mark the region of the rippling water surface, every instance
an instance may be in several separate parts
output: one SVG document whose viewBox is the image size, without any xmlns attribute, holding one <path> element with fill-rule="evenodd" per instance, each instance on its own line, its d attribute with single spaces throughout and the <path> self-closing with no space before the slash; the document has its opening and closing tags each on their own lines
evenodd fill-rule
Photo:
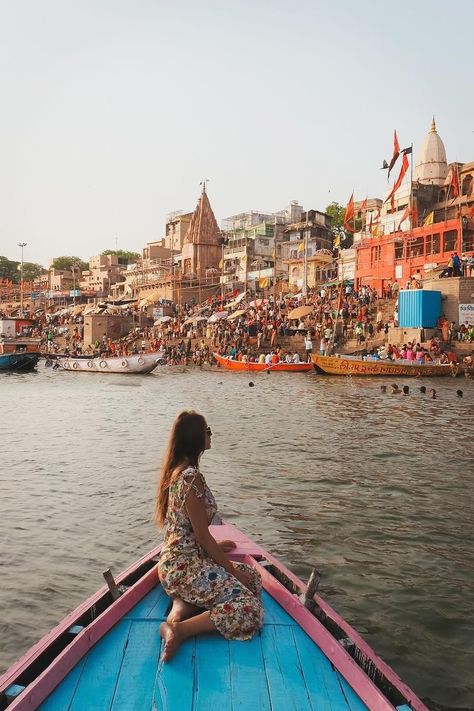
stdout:
<svg viewBox="0 0 474 711">
<path fill-rule="evenodd" d="M 213 430 L 213 449 L 203 457 L 202 469 L 226 519 L 233 522 L 304 578 L 315 564 L 323 574 L 321 593 L 349 621 L 420 696 L 438 704 L 474 708 L 474 556 L 473 552 L 474 472 L 472 443 L 474 382 L 449 378 L 423 382 L 438 391 L 438 400 L 429 400 L 418 392 L 419 381 L 409 383 L 412 394 L 407 397 L 380 394 L 380 380 L 328 378 L 311 374 L 246 374 L 163 367 L 150 376 L 109 376 L 52 372 L 41 367 L 38 373 L 1 376 L 2 452 L 0 483 L 0 669 L 5 668 L 76 605 L 102 585 L 101 571 L 110 565 L 116 573 L 156 544 L 160 536 L 151 524 L 156 474 L 174 416 L 185 407 L 203 412 Z M 454 395 L 457 387 L 464 388 L 463 400 Z"/>
</svg>

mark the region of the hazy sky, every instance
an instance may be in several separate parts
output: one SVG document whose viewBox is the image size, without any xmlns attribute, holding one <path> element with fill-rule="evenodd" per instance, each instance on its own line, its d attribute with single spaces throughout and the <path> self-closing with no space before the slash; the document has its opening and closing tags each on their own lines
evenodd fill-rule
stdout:
<svg viewBox="0 0 474 711">
<path fill-rule="evenodd" d="M 163 237 L 166 214 L 174 210 L 194 210 L 203 177 L 209 179 L 208 193 L 218 221 L 231 214 L 251 209 L 276 211 L 296 199 L 306 207 L 322 209 L 332 200 L 345 203 L 354 188 L 356 198 L 380 195 L 386 186 L 386 174 L 379 170 L 383 158 L 390 158 L 393 131 L 396 127 L 402 146 L 414 142 L 415 154 L 429 127 L 433 113 L 449 160 L 474 161 L 474 129 L 471 55 L 474 2 L 462 0 L 452 6 L 444 0 L 353 1 L 205 0 L 0 0 L 0 255 L 20 259 L 19 241 L 26 241 L 25 260 L 46 264 L 53 256 L 74 254 L 86 259 L 109 247 L 139 250 L 149 241 Z"/>
</svg>

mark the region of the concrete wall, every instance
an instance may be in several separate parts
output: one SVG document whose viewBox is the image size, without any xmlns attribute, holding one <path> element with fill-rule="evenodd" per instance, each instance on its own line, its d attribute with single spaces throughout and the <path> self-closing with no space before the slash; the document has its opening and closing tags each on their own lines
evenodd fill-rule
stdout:
<svg viewBox="0 0 474 711">
<path fill-rule="evenodd" d="M 441 313 L 451 322 L 453 321 L 459 325 L 459 304 L 474 304 L 474 277 L 451 277 L 453 278 L 433 279 L 427 279 L 423 281 L 423 288 L 425 289 L 441 291 L 442 295 Z"/>
<path fill-rule="evenodd" d="M 93 314 L 84 317 L 84 347 L 94 344 L 96 340 L 101 340 L 104 334 L 114 340 L 126 336 L 132 328 L 133 324 L 133 318 L 129 316 L 111 315 L 106 315 Z"/>
<path fill-rule="evenodd" d="M 400 345 L 415 341 L 415 343 L 420 343 L 424 340 L 425 342 L 432 339 L 437 329 L 429 329 L 390 327 L 388 335 L 388 342 L 394 345 Z"/>
</svg>

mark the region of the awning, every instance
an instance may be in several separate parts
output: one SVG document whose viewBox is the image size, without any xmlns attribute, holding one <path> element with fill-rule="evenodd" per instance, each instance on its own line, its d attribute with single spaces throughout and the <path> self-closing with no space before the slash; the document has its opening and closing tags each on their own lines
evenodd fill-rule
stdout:
<svg viewBox="0 0 474 711">
<path fill-rule="evenodd" d="M 186 321 L 185 320 L 183 325 L 195 325 L 198 323 L 209 320 L 206 318 L 208 317 L 199 316 L 189 317 Z"/>
<path fill-rule="evenodd" d="M 221 320 L 223 320 L 227 319 L 228 315 L 228 311 L 218 311 L 220 312 L 215 312 L 208 320 L 209 323 L 215 323 Z"/>
<path fill-rule="evenodd" d="M 228 316 L 228 320 L 233 320 L 242 316 L 246 313 L 246 310 L 245 309 L 241 309 L 234 312 Z"/>
<path fill-rule="evenodd" d="M 288 319 L 298 319 L 306 316 L 313 312 L 314 308 L 313 306 L 301 306 L 291 310 L 288 314 Z"/>
</svg>

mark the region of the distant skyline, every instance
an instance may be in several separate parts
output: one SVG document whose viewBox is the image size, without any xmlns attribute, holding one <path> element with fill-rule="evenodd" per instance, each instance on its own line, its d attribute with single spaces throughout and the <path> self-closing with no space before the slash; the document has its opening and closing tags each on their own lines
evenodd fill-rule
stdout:
<svg viewBox="0 0 474 711">
<path fill-rule="evenodd" d="M 207 191 L 218 222 L 230 215 L 248 210 L 277 211 L 296 199 L 306 208 L 324 209 L 332 200 L 345 204 L 354 189 L 355 199 L 380 196 L 388 186 L 381 160 L 390 158 L 395 127 L 402 147 L 414 142 L 414 160 L 435 114 L 438 132 L 445 144 L 448 162 L 474 160 L 474 127 L 468 55 L 474 21 L 474 3 L 461 0 L 454 10 L 439 0 L 391 3 L 260 0 L 203 0 L 199 1 L 129 0 L 20 0 L 0 3 L 0 84 L 2 96 L 0 127 L 0 255 L 20 260 L 19 242 L 26 242 L 24 260 L 44 264 L 56 256 L 74 254 L 86 260 L 106 249 L 141 250 L 148 241 L 163 238 L 166 215 L 174 210 L 194 211 L 200 192 L 200 180 L 208 178 Z"/>
</svg>

